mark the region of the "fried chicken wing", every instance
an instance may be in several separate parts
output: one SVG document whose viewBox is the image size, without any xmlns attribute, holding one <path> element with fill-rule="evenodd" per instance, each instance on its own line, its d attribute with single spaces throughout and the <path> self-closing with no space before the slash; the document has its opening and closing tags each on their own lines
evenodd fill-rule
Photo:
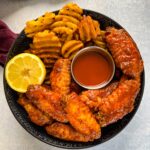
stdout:
<svg viewBox="0 0 150 150">
<path fill-rule="evenodd" d="M 30 101 L 38 108 L 47 115 L 58 121 L 63 122 L 67 122 L 67 119 L 66 114 L 64 110 L 63 105 L 61 100 L 61 96 L 59 94 L 47 89 L 46 88 L 39 85 L 30 85 L 27 90 L 26 94 Z"/>
<path fill-rule="evenodd" d="M 117 88 L 118 82 L 114 82 L 109 85 L 101 89 L 93 90 L 87 90 L 82 92 L 80 96 L 81 101 L 83 101 L 88 107 L 93 109 L 96 110 L 97 110 L 97 109 L 99 105 L 100 102 L 101 104 L 101 99 L 111 94 L 113 91 L 114 90 Z"/>
<path fill-rule="evenodd" d="M 69 93 L 70 91 L 71 73 L 70 75 L 70 63 L 71 63 L 69 59 L 58 59 L 56 62 L 50 75 L 50 81 L 52 90 L 61 94 L 61 95 L 65 95 Z"/>
<path fill-rule="evenodd" d="M 75 93 L 71 93 L 68 97 L 69 97 L 67 103 L 65 110 L 66 109 L 68 119 L 71 125 L 79 132 L 85 135 L 89 135 L 91 138 L 95 139 L 99 138 L 101 133 L 100 129 L 100 125 L 97 122 L 94 116 L 88 107 L 80 100 L 79 96 Z"/>
<path fill-rule="evenodd" d="M 93 140 L 90 136 L 84 135 L 78 132 L 73 128 L 69 125 L 68 125 L 61 123 L 56 122 L 51 125 L 46 126 L 45 128 L 48 134 L 49 134 L 60 139 L 62 139 L 68 141 L 83 142 L 93 141 Z"/>
<path fill-rule="evenodd" d="M 110 51 L 111 52 L 117 67 L 121 68 L 124 74 L 128 75 L 132 77 L 134 77 L 139 76 L 143 69 L 143 62 L 141 58 L 140 54 L 136 45 L 132 39 L 127 32 L 123 29 L 115 29 L 114 27 L 111 27 L 107 28 L 105 37 L 106 39 L 107 44 Z"/>
<path fill-rule="evenodd" d="M 32 104 L 31 104 L 27 98 L 26 97 L 23 97 L 19 98 L 18 102 L 23 108 L 24 106 L 24 108 L 28 114 L 31 121 L 37 125 L 42 126 L 44 126 L 46 124 L 51 124 L 53 119 L 52 118 L 47 116 Z"/>
<path fill-rule="evenodd" d="M 108 95 L 108 96 L 103 98 L 102 101 L 102 102 L 99 106 L 99 111 L 97 115 L 97 119 L 98 119 L 101 125 L 101 126 L 105 126 L 114 122 L 115 122 L 120 119 L 124 117 L 124 116 L 132 111 L 134 107 L 134 102 L 137 95 L 140 89 L 140 80 L 139 78 L 137 79 L 125 79 L 121 80 L 118 86 L 112 93 L 113 94 Z"/>
</svg>

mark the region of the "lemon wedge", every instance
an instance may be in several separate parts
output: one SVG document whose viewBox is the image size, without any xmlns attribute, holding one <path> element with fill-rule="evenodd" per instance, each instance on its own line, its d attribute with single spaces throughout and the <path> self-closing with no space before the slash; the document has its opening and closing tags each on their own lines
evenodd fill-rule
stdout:
<svg viewBox="0 0 150 150">
<path fill-rule="evenodd" d="M 18 92 L 24 93 L 26 92 L 29 85 L 34 84 L 42 84 L 43 80 L 44 81 L 46 73 L 46 71 L 45 67 L 43 63 L 39 57 L 33 54 L 25 53 L 21 53 L 12 58 L 7 64 L 5 68 L 5 77 L 9 86 L 14 90 Z"/>
</svg>

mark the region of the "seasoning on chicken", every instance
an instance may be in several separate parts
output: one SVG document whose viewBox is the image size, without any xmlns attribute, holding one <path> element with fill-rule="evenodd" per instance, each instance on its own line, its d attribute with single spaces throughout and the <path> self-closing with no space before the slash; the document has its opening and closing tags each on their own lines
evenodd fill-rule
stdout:
<svg viewBox="0 0 150 150">
<path fill-rule="evenodd" d="M 97 120 L 98 119 L 101 126 L 106 126 L 119 120 L 120 118 L 121 120 L 124 116 L 132 111 L 134 107 L 134 102 L 137 95 L 140 89 L 140 78 L 134 79 L 128 79 L 125 77 L 123 77 L 123 78 L 120 82 L 118 86 L 112 93 L 113 94 L 108 95 L 108 96 L 103 98 L 101 104 L 99 104 L 99 111 L 96 116 L 97 116 Z"/>
<path fill-rule="evenodd" d="M 58 59 L 56 62 L 50 75 L 50 79 L 52 90 L 61 94 L 61 95 L 65 95 L 69 93 L 70 91 L 70 84 L 71 80 L 70 69 L 70 63 L 71 63 L 69 59 Z"/>
<path fill-rule="evenodd" d="M 100 137 L 101 133 L 100 126 L 97 122 L 94 116 L 90 110 L 87 105 L 86 105 L 81 101 L 79 96 L 75 93 L 71 93 L 68 97 L 69 97 L 67 103 L 66 107 L 65 109 L 67 113 L 67 117 L 71 125 L 79 132 L 85 135 L 89 135 L 90 137 L 94 139 L 98 139 Z"/>
<path fill-rule="evenodd" d="M 67 122 L 67 120 L 66 113 L 65 113 L 61 99 L 61 96 L 59 94 L 47 89 L 46 88 L 39 85 L 32 85 L 30 86 L 29 86 L 27 91 L 26 94 L 30 101 L 39 109 L 49 116 L 58 121 L 63 122 Z"/>
<path fill-rule="evenodd" d="M 90 136 L 82 134 L 78 132 L 72 127 L 69 125 L 64 124 L 62 123 L 56 122 L 51 125 L 46 126 L 45 128 L 48 134 L 49 134 L 60 139 L 62 139 L 68 141 L 80 142 L 84 142 L 93 141 L 93 137 L 92 139 Z"/>
<path fill-rule="evenodd" d="M 99 105 L 99 103 L 101 103 L 102 98 L 103 98 L 111 94 L 113 91 L 114 90 L 117 88 L 118 82 L 114 82 L 109 85 L 101 89 L 93 90 L 87 90 L 82 92 L 80 96 L 81 101 L 85 103 L 89 108 L 92 108 L 92 110 L 97 110 L 97 109 Z"/>
<path fill-rule="evenodd" d="M 125 74 L 132 77 L 136 77 L 140 75 L 140 74 L 143 70 L 143 62 L 137 47 L 133 40 L 132 39 L 127 32 L 123 29 L 116 29 L 113 27 L 108 27 L 106 31 L 106 35 L 105 36 L 108 47 L 110 51 L 111 52 L 117 67 L 119 67 L 123 72 Z"/>
<path fill-rule="evenodd" d="M 23 107 L 24 107 L 28 114 L 31 121 L 37 125 L 42 126 L 44 126 L 46 124 L 51 124 L 53 120 L 52 118 L 47 116 L 42 112 L 38 109 L 32 104 L 30 102 L 24 95 L 22 98 L 21 96 L 18 100 L 18 103 Z"/>
</svg>

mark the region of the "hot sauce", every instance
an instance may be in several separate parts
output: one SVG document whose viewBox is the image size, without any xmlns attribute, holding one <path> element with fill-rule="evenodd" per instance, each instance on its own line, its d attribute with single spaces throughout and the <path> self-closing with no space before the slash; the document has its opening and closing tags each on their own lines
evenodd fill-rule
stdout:
<svg viewBox="0 0 150 150">
<path fill-rule="evenodd" d="M 110 78 L 112 74 L 113 68 L 110 62 L 106 57 L 99 53 L 94 51 L 90 51 L 85 53 L 84 53 L 79 56 L 78 57 L 75 61 L 73 66 L 73 70 L 74 76 L 78 82 L 84 85 L 86 85 L 91 86 L 100 84 L 108 81 Z"/>
</svg>

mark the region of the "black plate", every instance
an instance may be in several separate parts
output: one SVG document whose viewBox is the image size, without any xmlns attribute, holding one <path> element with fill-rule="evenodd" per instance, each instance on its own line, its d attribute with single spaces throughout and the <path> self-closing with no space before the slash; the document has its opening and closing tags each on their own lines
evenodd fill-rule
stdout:
<svg viewBox="0 0 150 150">
<path fill-rule="evenodd" d="M 85 148 L 97 145 L 107 141 L 119 133 L 130 121 L 136 112 L 140 104 L 142 97 L 144 89 L 144 83 L 145 79 L 144 70 L 141 76 L 141 89 L 137 97 L 136 97 L 134 110 L 122 119 L 104 128 L 102 128 L 102 135 L 100 139 L 96 140 L 93 142 L 82 143 L 74 142 L 69 142 L 58 139 L 51 136 L 47 134 L 43 128 L 35 125 L 28 120 L 27 114 L 23 108 L 17 103 L 18 96 L 16 92 L 10 88 L 6 81 L 4 76 L 4 88 L 7 101 L 10 108 L 15 117 L 25 130 L 26 130 L 32 135 L 38 139 L 50 145 L 63 148 L 70 148 L 74 149 L 79 148 Z M 22 31 L 16 40 L 14 44 L 10 50 L 8 55 L 8 59 L 7 62 L 14 56 L 19 53 L 20 53 L 29 48 L 29 43 L 32 41 L 26 37 L 24 33 L 24 31 Z M 117 23 L 111 19 L 106 16 L 96 12 L 88 10 L 84 10 L 84 14 L 89 15 L 94 19 L 98 20 L 101 24 L 101 28 L 104 29 L 108 26 L 113 26 L 117 28 L 123 28 Z"/>
</svg>

